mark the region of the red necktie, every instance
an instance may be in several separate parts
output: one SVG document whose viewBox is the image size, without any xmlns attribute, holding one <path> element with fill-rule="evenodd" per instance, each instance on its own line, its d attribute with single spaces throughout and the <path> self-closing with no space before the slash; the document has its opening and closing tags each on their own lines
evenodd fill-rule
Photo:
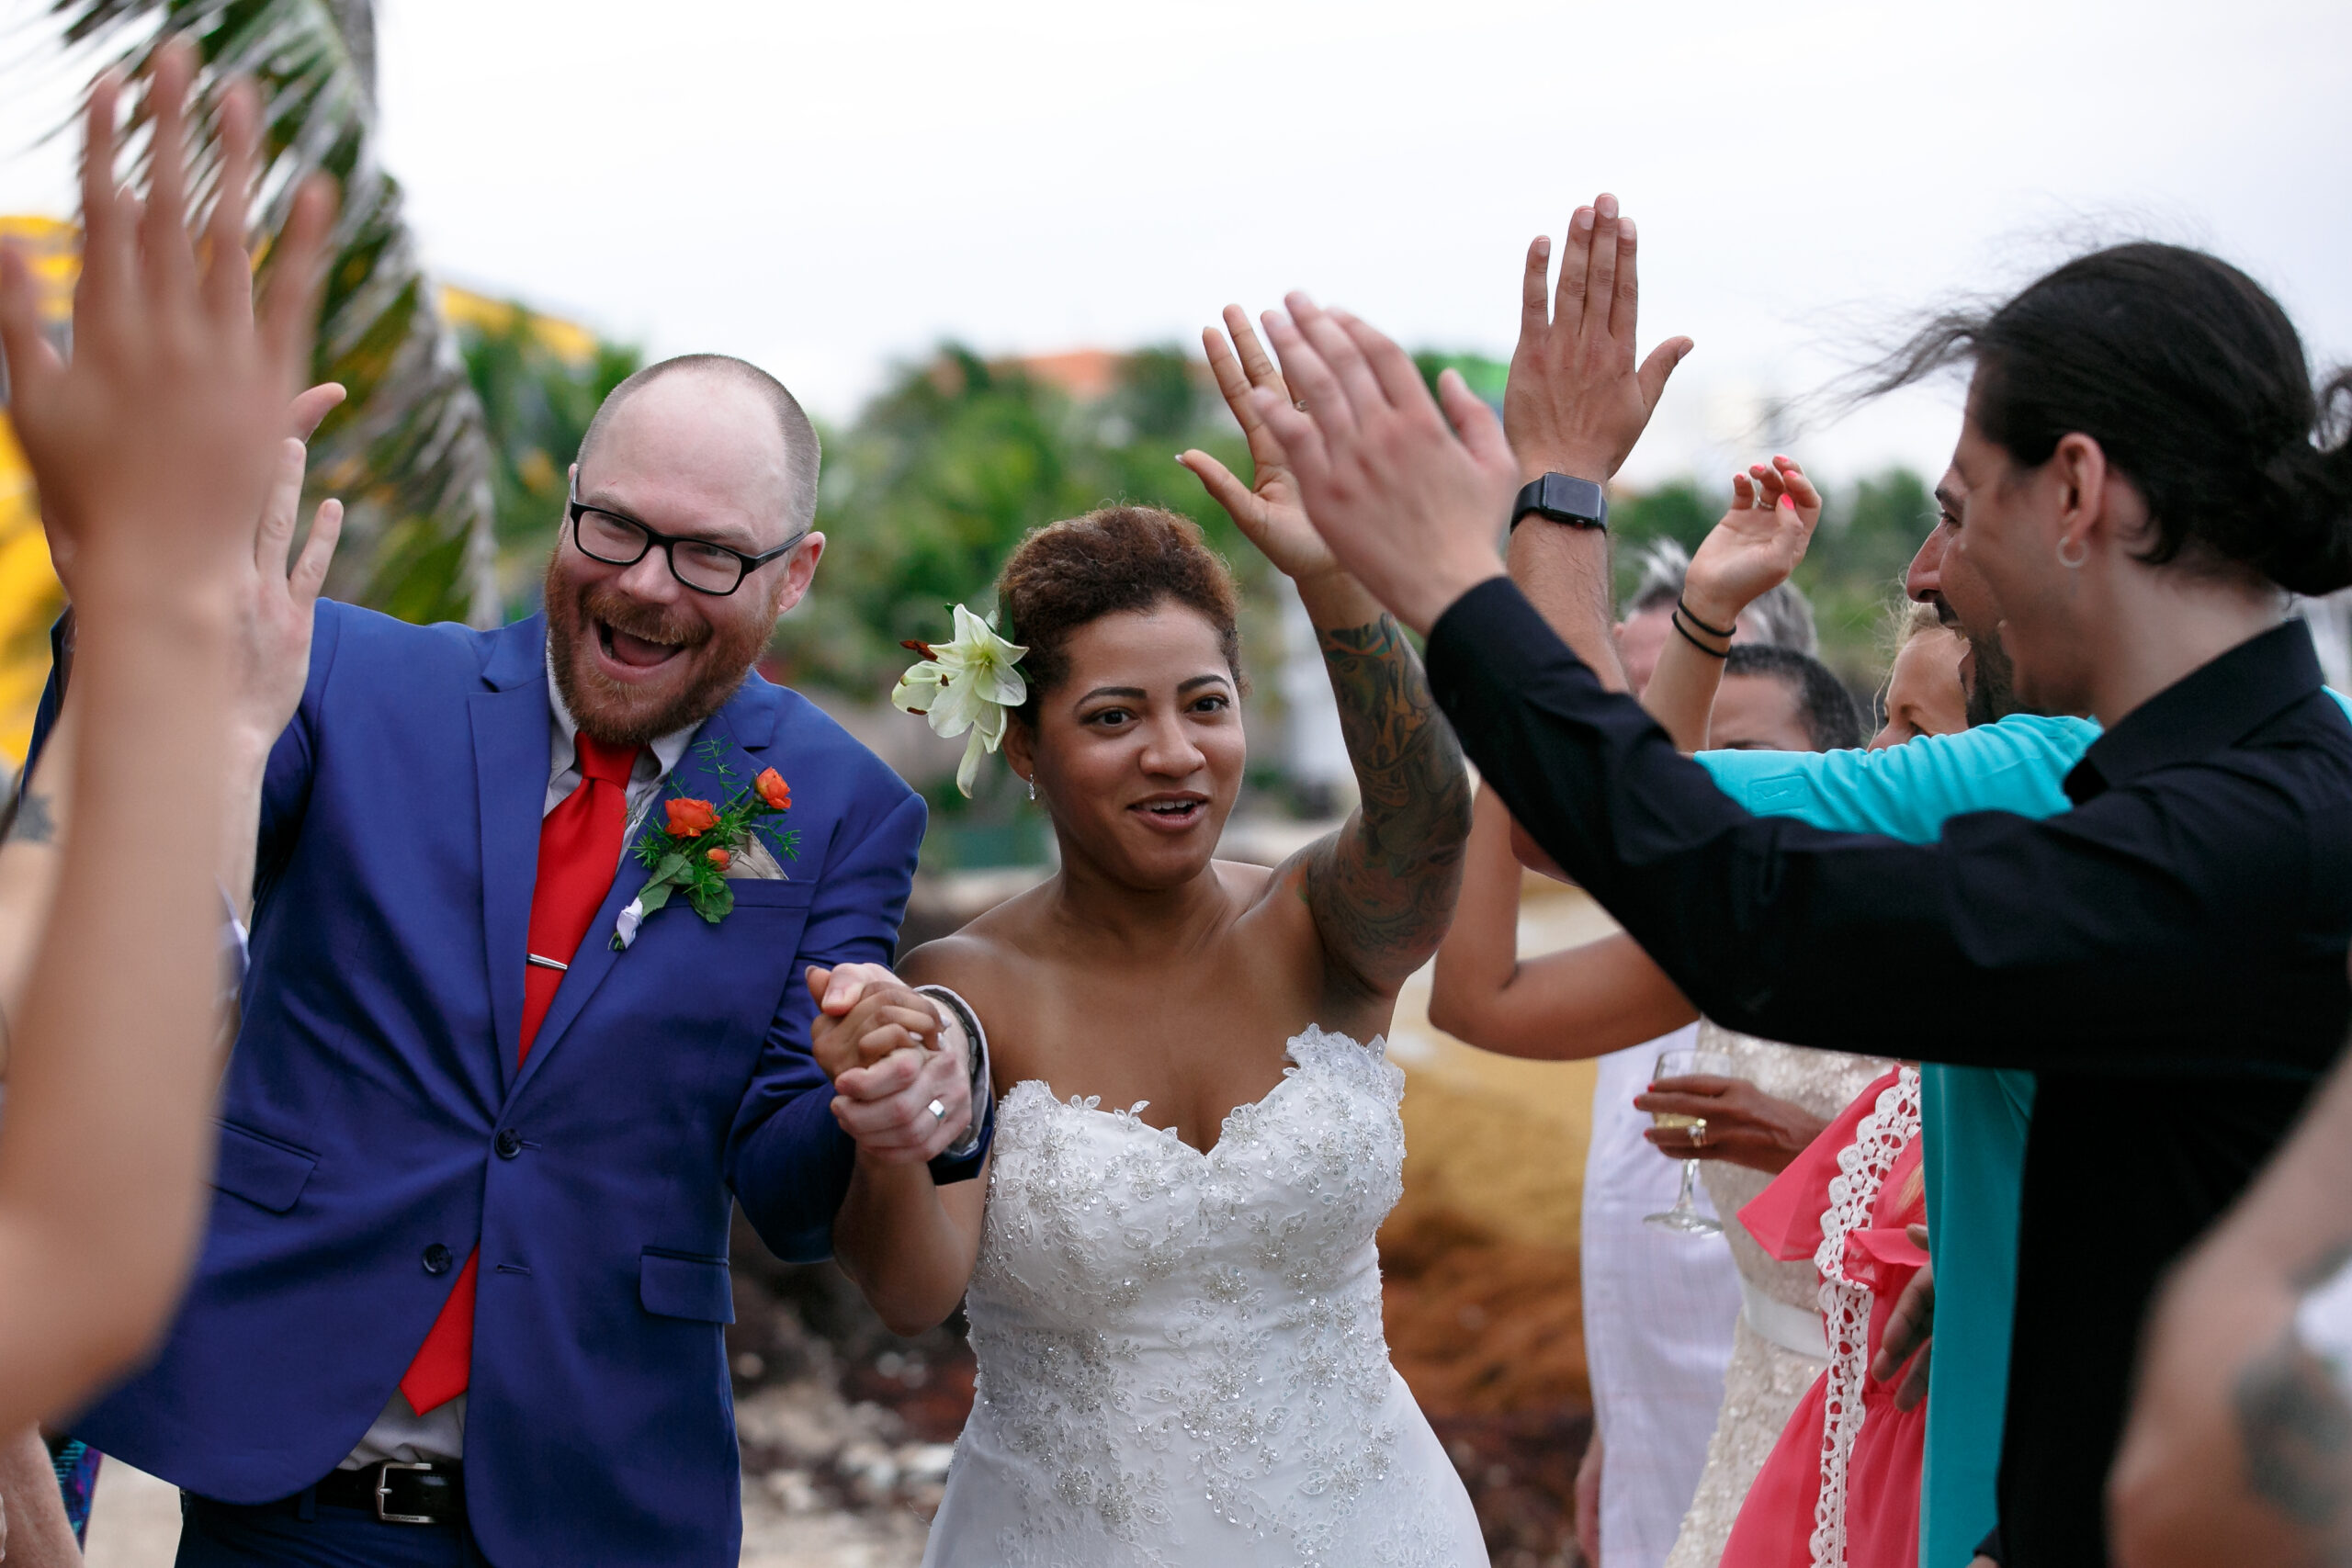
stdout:
<svg viewBox="0 0 2352 1568">
<path fill-rule="evenodd" d="M 563 977 L 615 880 L 627 826 L 627 787 L 639 747 L 607 745 L 582 732 L 575 737 L 582 783 L 543 819 L 528 932 L 526 985 L 517 1067 L 526 1057 Z M 467 1259 L 438 1317 L 399 1385 L 416 1413 L 424 1414 L 465 1392 L 469 1385 L 479 1251 Z"/>
</svg>

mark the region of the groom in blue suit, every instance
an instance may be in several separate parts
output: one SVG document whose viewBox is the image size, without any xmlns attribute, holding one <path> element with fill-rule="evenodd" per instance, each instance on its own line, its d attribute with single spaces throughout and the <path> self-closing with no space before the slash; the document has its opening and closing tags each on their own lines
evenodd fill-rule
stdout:
<svg viewBox="0 0 2352 1568">
<path fill-rule="evenodd" d="M 186 1304 L 157 1362 L 74 1424 L 76 1435 L 184 1488 L 183 1563 L 734 1564 L 740 1549 L 739 1472 L 721 1326 L 733 1319 L 727 1254 L 730 1192 L 780 1255 L 822 1257 L 857 1160 L 931 1161 L 937 1180 L 970 1177 L 981 1154 L 966 1051 L 906 1052 L 837 1093 L 810 1055 L 808 966 L 889 960 L 924 825 L 923 805 L 887 767 L 804 699 L 750 672 L 779 615 L 805 594 L 825 541 L 813 532 L 817 438 L 786 389 L 741 361 L 695 355 L 642 370 L 612 395 L 584 440 L 541 615 L 493 633 L 418 626 L 322 601 L 300 710 L 268 761 L 243 1022 L 228 1068 L 210 1233 Z M 624 923 L 646 872 L 626 850 L 673 821 L 672 800 L 725 803 L 772 770 L 789 807 L 726 860 L 732 910 L 708 922 L 683 899 Z"/>
</svg>

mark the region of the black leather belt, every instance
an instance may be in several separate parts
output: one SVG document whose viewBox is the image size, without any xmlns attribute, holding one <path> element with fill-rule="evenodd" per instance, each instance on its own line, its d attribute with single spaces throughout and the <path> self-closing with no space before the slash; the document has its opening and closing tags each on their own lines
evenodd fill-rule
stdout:
<svg viewBox="0 0 2352 1568">
<path fill-rule="evenodd" d="M 354 1470 L 337 1470 L 318 1483 L 314 1493 L 319 1503 L 367 1511 L 385 1523 L 420 1526 L 455 1524 L 465 1518 L 462 1467 L 453 1463 L 385 1461 Z"/>
</svg>

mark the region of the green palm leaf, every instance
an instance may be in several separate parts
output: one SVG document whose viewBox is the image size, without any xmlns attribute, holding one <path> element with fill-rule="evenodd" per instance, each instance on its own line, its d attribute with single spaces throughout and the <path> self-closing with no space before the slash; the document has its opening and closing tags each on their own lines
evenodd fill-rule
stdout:
<svg viewBox="0 0 2352 1568">
<path fill-rule="evenodd" d="M 341 183 L 343 200 L 314 356 L 316 379 L 341 381 L 351 394 L 313 439 L 310 488 L 345 501 L 345 539 L 328 592 L 412 620 L 462 619 L 491 625 L 498 618 L 491 450 L 482 411 L 403 219 L 401 188 L 375 159 L 374 28 L 370 0 L 51 0 L 68 43 L 140 69 L 164 35 L 185 35 L 198 45 L 209 80 L 242 74 L 256 83 L 267 128 L 260 232 L 276 234 L 300 179 L 322 171 Z"/>
</svg>

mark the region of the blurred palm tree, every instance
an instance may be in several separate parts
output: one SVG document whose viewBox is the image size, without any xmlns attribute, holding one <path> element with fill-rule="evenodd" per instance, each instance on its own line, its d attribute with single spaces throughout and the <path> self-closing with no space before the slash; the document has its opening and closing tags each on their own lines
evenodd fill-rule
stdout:
<svg viewBox="0 0 2352 1568">
<path fill-rule="evenodd" d="M 345 501 L 345 537 L 328 592 L 411 620 L 462 619 L 487 626 L 499 618 L 493 457 L 480 401 L 403 219 L 401 189 L 375 156 L 375 28 L 370 0 L 51 0 L 69 53 L 139 71 L 164 38 L 183 35 L 198 47 L 207 85 L 236 74 L 253 79 L 260 94 L 266 130 L 259 234 L 277 233 L 301 178 L 322 171 L 339 181 L 343 196 L 315 351 L 315 379 L 341 381 L 351 395 L 313 440 L 310 488 Z"/>
<path fill-rule="evenodd" d="M 604 339 L 585 326 L 532 310 L 525 305 L 446 286 L 441 292 L 442 311 L 456 330 L 464 362 L 484 414 L 492 449 L 498 588 L 508 619 L 537 608 L 541 575 L 569 494 L 568 469 L 594 413 L 610 391 L 644 362 L 641 350 Z"/>
</svg>

